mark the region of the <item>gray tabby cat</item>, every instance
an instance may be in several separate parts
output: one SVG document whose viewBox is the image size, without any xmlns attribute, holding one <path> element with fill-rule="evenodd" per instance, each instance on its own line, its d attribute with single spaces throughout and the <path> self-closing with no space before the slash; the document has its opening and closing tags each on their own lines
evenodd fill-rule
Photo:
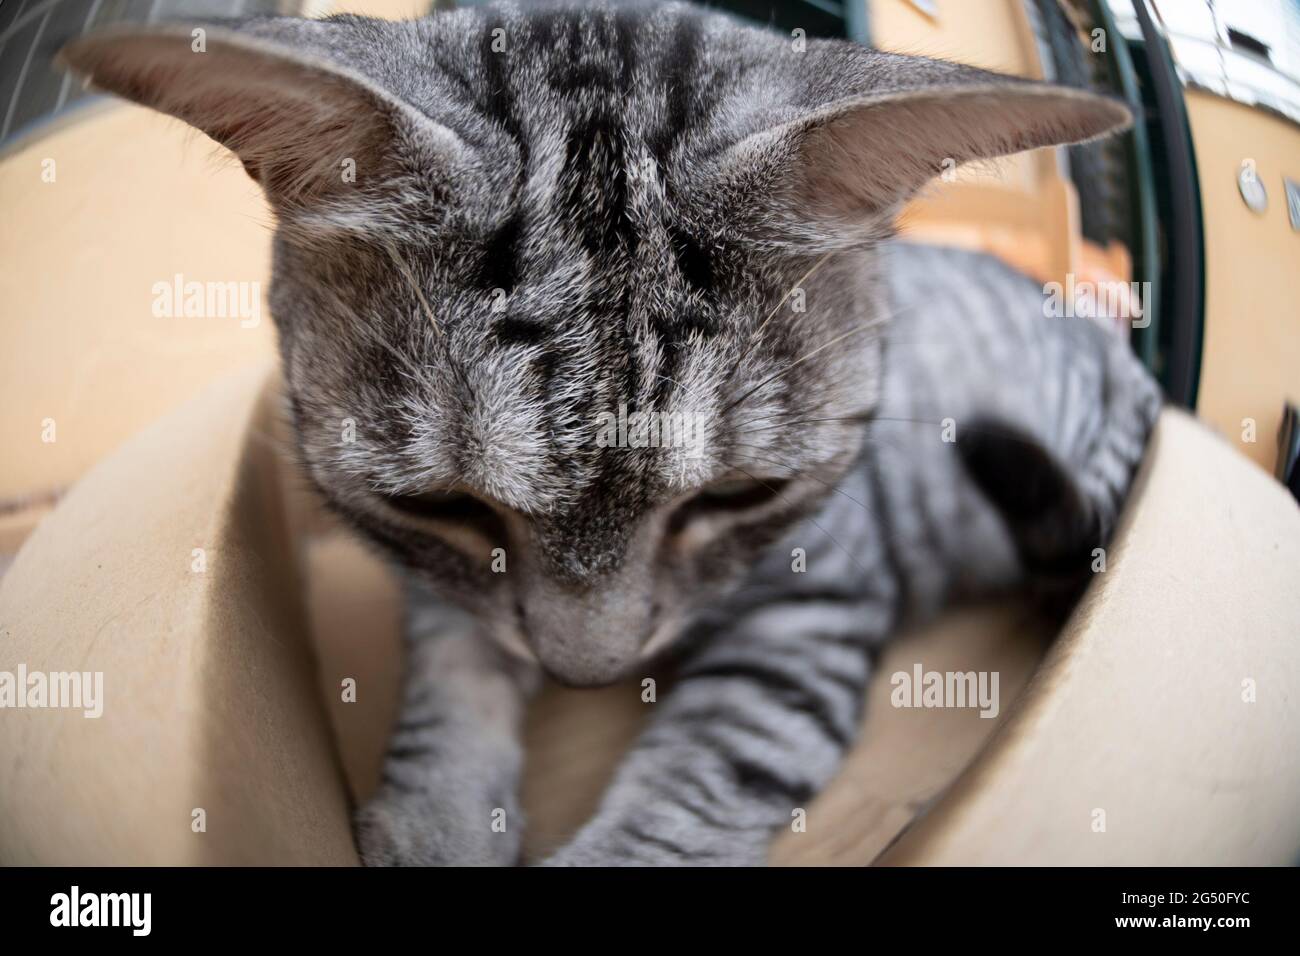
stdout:
<svg viewBox="0 0 1300 956">
<path fill-rule="evenodd" d="M 943 165 L 1103 135 L 1129 122 L 1126 108 L 1107 100 L 954 65 L 814 39 L 803 44 L 682 5 L 526 9 L 502 4 L 407 21 L 274 19 L 120 29 L 71 43 L 64 57 L 99 86 L 186 120 L 233 150 L 265 189 L 278 217 L 271 296 L 303 467 L 327 502 L 411 571 L 409 676 L 379 795 L 358 814 L 358 839 L 366 863 L 517 863 L 521 715 L 541 673 L 585 687 L 643 674 L 652 658 L 674 654 L 678 680 L 617 772 L 598 813 L 549 864 L 760 864 L 770 837 L 829 780 L 855 735 L 874 649 L 907 619 L 1036 574 L 1068 590 L 1086 575 L 1091 548 L 1107 539 L 1159 404 L 1158 392 L 1119 338 L 1092 322 L 1042 319 L 1040 289 L 989 258 L 887 243 L 893 213 Z M 702 427 L 703 446 L 605 447 L 597 424 L 620 409 L 681 414 Z M 490 827 L 497 807 L 512 821 L 503 834 Z M 356 421 L 356 441 L 340 441 L 343 420 Z"/>
</svg>

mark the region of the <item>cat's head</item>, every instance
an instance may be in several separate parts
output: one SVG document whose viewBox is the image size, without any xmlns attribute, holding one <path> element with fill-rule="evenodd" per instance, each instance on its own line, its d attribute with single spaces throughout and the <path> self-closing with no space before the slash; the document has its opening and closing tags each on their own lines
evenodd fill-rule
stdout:
<svg viewBox="0 0 1300 956">
<path fill-rule="evenodd" d="M 340 17 L 121 28 L 73 42 L 63 56 L 99 86 L 183 119 L 232 149 L 264 188 L 278 218 L 271 300 L 304 467 L 326 498 L 361 530 L 480 615 L 495 636 L 571 684 L 609 682 L 680 631 L 688 617 L 733 587 L 760 552 L 823 499 L 856 454 L 880 385 L 880 328 L 888 318 L 877 286 L 876 249 L 900 203 L 946 165 L 1100 135 L 1128 122 L 1127 110 L 1108 100 L 932 61 L 768 33 L 676 5 L 656 8 L 478 8 L 402 23 Z"/>
</svg>

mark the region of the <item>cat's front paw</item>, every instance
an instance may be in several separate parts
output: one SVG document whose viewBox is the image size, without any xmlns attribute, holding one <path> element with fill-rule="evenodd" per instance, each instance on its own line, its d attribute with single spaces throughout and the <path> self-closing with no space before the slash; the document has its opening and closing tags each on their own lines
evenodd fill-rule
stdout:
<svg viewBox="0 0 1300 956">
<path fill-rule="evenodd" d="M 363 864 L 367 866 L 511 866 L 519 861 L 520 843 L 517 829 L 500 826 L 505 814 L 498 808 L 476 807 L 469 801 L 458 801 L 458 805 L 441 804 L 425 792 L 402 792 L 386 788 L 358 811 L 354 821 L 355 836 Z M 508 821 L 517 826 L 518 819 Z"/>
</svg>

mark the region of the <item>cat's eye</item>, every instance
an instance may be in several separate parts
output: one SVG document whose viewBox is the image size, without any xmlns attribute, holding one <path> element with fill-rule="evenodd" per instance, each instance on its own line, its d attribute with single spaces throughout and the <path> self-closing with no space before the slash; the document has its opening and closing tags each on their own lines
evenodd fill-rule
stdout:
<svg viewBox="0 0 1300 956">
<path fill-rule="evenodd" d="M 484 530 L 498 528 L 501 519 L 490 506 L 471 494 L 451 491 L 428 491 L 413 494 L 385 495 L 385 501 L 395 509 L 415 518 L 461 524 L 473 524 Z"/>
<path fill-rule="evenodd" d="M 713 266 L 707 251 L 692 237 L 678 228 L 670 228 L 669 233 L 670 246 L 673 252 L 679 272 L 688 285 L 699 291 L 706 292 L 710 291 L 714 285 Z"/>
<path fill-rule="evenodd" d="M 512 216 L 490 236 L 483 252 L 480 282 L 486 289 L 499 289 L 507 293 L 513 290 L 519 279 L 519 259 L 518 246 L 521 230 L 521 222 L 517 216 Z"/>
<path fill-rule="evenodd" d="M 716 483 L 705 488 L 698 494 L 698 499 L 704 506 L 729 510 L 744 510 L 764 504 L 778 496 L 784 481 L 772 479 L 762 481 L 746 479 L 734 479 Z"/>
<path fill-rule="evenodd" d="M 710 515 L 736 515 L 757 509 L 774 501 L 781 500 L 783 491 L 789 483 L 789 479 L 765 478 L 760 480 L 744 478 L 719 481 L 704 488 L 674 512 L 670 520 L 670 532 L 675 533 L 680 531 L 693 519 Z"/>
</svg>

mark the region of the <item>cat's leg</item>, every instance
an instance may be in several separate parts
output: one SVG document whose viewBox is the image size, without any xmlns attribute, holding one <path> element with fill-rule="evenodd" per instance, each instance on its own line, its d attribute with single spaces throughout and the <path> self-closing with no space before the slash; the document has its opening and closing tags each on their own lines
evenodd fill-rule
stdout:
<svg viewBox="0 0 1300 956">
<path fill-rule="evenodd" d="M 398 720 L 385 757 L 381 787 L 356 816 L 356 834 L 363 862 L 369 865 L 513 865 L 518 862 L 523 822 L 517 794 L 522 763 L 521 726 L 528 697 L 538 682 L 535 670 L 505 655 L 466 614 L 433 603 L 414 590 L 410 603 L 404 685 Z"/>
<path fill-rule="evenodd" d="M 887 629 L 889 614 L 864 603 L 804 597 L 755 609 L 718 635 L 683 665 L 678 682 L 656 708 L 650 724 L 619 768 L 594 818 L 565 846 L 544 862 L 548 865 L 763 865 L 774 832 L 793 823 L 834 773 L 857 733 L 871 662 L 872 634 Z"/>
</svg>

